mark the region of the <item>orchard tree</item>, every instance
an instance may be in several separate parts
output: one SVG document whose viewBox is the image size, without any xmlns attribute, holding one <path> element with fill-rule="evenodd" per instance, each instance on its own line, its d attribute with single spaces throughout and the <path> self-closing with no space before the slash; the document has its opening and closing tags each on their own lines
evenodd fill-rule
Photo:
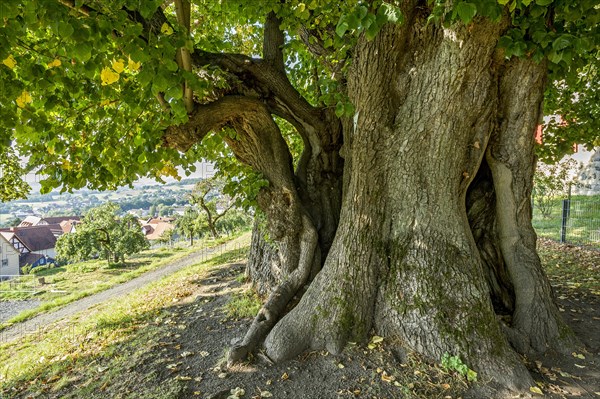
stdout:
<svg viewBox="0 0 600 399">
<path fill-rule="evenodd" d="M 195 209 L 191 207 L 187 207 L 182 215 L 175 220 L 175 226 L 178 232 L 179 232 L 185 237 L 190 239 L 190 246 L 193 246 L 194 241 L 194 237 L 199 236 L 202 232 L 205 223 L 204 217 Z"/>
<path fill-rule="evenodd" d="M 125 261 L 125 257 L 149 248 L 149 244 L 141 230 L 141 226 L 136 218 L 132 215 L 128 214 L 122 217 L 118 217 L 119 205 L 108 202 L 100 206 L 89 210 L 78 225 L 75 232 L 61 235 L 56 243 L 57 258 L 61 261 L 81 261 L 88 260 L 95 256 L 100 256 L 106 258 L 108 263 L 121 263 Z"/>
<path fill-rule="evenodd" d="M 236 204 L 235 198 L 224 197 L 222 192 L 225 185 L 224 181 L 214 177 L 201 180 L 196 184 L 192 192 L 189 196 L 189 202 L 199 208 L 200 212 L 204 213 L 204 217 L 207 226 L 212 235 L 216 240 L 220 235 L 217 228 L 218 223 Z M 218 207 L 222 207 L 220 212 Z"/>
<path fill-rule="evenodd" d="M 43 193 L 55 187 L 108 189 L 133 182 L 141 176 L 177 176 L 176 165 L 190 171 L 202 153 L 220 154 L 219 142 L 225 142 L 238 160 L 256 172 L 257 202 L 267 220 L 268 240 L 255 234 L 249 272 L 272 291 L 247 334 L 229 353 L 231 363 L 243 358 L 263 341 L 267 355 L 277 362 L 313 348 L 339 353 L 348 341 L 365 341 L 374 330 L 438 362 L 444 354 L 458 356 L 484 379 L 507 389 L 527 388 L 534 383 L 516 354 L 570 347 L 574 339 L 560 316 L 536 251 L 536 237 L 531 225 L 530 198 L 535 161 L 534 133 L 541 120 L 544 93 L 556 96 L 546 103 L 546 112 L 560 111 L 570 126 L 586 125 L 582 131 L 549 129 L 544 150 L 553 157 L 578 140 L 590 146 L 594 140 L 586 118 L 596 114 L 599 0 L 436 0 L 266 1 L 158 0 L 53 0 L 31 1 L 3 0 L 0 9 L 1 144 L 5 151 L 12 144 L 42 176 Z M 301 297 L 294 308 L 284 315 L 294 296 Z M 294 142 L 285 132 L 293 128 Z"/>
</svg>

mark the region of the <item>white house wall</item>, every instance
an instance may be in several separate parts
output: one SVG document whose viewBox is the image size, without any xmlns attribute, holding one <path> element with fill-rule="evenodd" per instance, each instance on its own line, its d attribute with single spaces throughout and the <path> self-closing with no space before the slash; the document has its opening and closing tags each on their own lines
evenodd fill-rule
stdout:
<svg viewBox="0 0 600 399">
<path fill-rule="evenodd" d="M 0 275 L 19 275 L 19 252 L 7 241 L 1 238 L 0 239 Z"/>
</svg>

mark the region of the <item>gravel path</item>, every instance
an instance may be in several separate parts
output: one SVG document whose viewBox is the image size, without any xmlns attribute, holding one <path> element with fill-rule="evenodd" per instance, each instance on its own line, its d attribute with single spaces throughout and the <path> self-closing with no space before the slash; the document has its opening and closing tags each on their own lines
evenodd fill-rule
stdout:
<svg viewBox="0 0 600 399">
<path fill-rule="evenodd" d="M 6 343 L 27 334 L 42 332 L 48 324 L 52 323 L 70 316 L 74 314 L 88 309 L 98 304 L 111 299 L 125 295 L 137 289 L 193 264 L 198 263 L 219 255 L 235 247 L 237 240 L 234 240 L 216 247 L 203 249 L 186 256 L 171 263 L 167 264 L 160 268 L 146 273 L 127 282 L 115 286 L 106 290 L 81 299 L 49 313 L 43 313 L 21 323 L 16 324 L 4 330 L 0 331 L 0 343 Z M 31 302 L 29 301 L 18 301 L 21 302 Z"/>
<path fill-rule="evenodd" d="M 39 306 L 41 302 L 38 300 L 10 300 L 8 301 L 0 301 L 0 323 L 10 319 L 23 311 L 35 308 Z"/>
</svg>

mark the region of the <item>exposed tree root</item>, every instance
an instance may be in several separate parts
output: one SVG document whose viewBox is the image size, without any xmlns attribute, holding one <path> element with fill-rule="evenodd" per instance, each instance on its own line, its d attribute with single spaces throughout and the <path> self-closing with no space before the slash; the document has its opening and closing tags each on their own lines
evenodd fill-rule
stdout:
<svg viewBox="0 0 600 399">
<path fill-rule="evenodd" d="M 229 353 L 228 358 L 228 366 L 246 358 L 249 353 L 253 352 L 266 336 L 281 317 L 289 303 L 303 285 L 307 282 L 315 260 L 315 254 L 317 250 L 317 246 L 318 236 L 308 216 L 302 215 L 302 231 L 299 237 L 300 254 L 297 267 L 271 294 L 257 315 L 245 336 L 241 341 L 234 344 Z"/>
</svg>

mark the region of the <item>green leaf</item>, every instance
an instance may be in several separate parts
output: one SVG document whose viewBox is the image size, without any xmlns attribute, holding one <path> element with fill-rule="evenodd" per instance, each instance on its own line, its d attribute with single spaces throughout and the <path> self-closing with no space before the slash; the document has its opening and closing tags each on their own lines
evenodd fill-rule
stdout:
<svg viewBox="0 0 600 399">
<path fill-rule="evenodd" d="M 379 8 L 377 14 L 383 16 L 388 22 L 397 23 L 403 23 L 404 17 L 399 7 L 387 3 L 383 3 Z"/>
<path fill-rule="evenodd" d="M 548 8 L 534 5 L 530 9 L 530 13 L 531 17 L 536 18 L 538 18 L 543 15 L 548 11 Z"/>
<path fill-rule="evenodd" d="M 169 88 L 168 88 L 165 93 L 168 97 L 175 99 L 181 99 L 183 96 L 183 92 L 182 87 L 178 86 L 173 86 Z"/>
<path fill-rule="evenodd" d="M 346 102 L 344 105 L 344 116 L 349 117 L 353 116 L 355 112 L 355 110 L 354 105 L 350 102 Z"/>
<path fill-rule="evenodd" d="M 456 5 L 456 11 L 464 24 L 467 24 L 473 19 L 477 12 L 477 8 L 475 4 L 467 2 L 461 2 Z"/>
<path fill-rule="evenodd" d="M 335 113 L 337 117 L 341 117 L 343 116 L 345 111 L 345 107 L 343 103 L 341 102 L 339 102 L 336 104 Z"/>
<path fill-rule="evenodd" d="M 536 4 L 542 6 L 547 6 L 553 3 L 554 0 L 536 0 Z"/>
<path fill-rule="evenodd" d="M 592 41 L 590 39 L 586 38 L 577 38 L 575 41 L 574 47 L 576 51 L 580 53 L 587 52 L 592 50 L 594 46 Z"/>
<path fill-rule="evenodd" d="M 163 1 L 159 0 L 158 2 L 155 0 L 143 0 L 145 1 L 140 1 L 139 11 L 142 16 L 143 17 L 147 19 L 149 17 L 156 11 L 159 5 Z"/>
<path fill-rule="evenodd" d="M 375 38 L 379 32 L 381 28 L 381 26 L 377 23 L 373 23 L 366 29 L 365 34 L 368 40 L 371 40 Z"/>
<path fill-rule="evenodd" d="M 555 50 L 551 50 L 549 54 L 548 55 L 548 59 L 552 62 L 556 64 L 558 64 L 562 59 L 562 52 L 558 52 Z"/>
<path fill-rule="evenodd" d="M 571 41 L 573 37 L 570 35 L 561 35 L 557 39 L 556 38 L 552 44 L 552 48 L 557 51 L 559 51 L 568 47 L 571 45 Z"/>
<path fill-rule="evenodd" d="M 527 44 L 522 41 L 518 41 L 520 42 L 515 42 L 508 48 L 511 54 L 520 57 L 524 56 L 527 50 Z"/>
<path fill-rule="evenodd" d="M 169 86 L 169 81 L 166 76 L 162 74 L 157 74 L 154 78 L 152 82 L 153 89 L 159 92 L 164 92 Z"/>
<path fill-rule="evenodd" d="M 346 18 L 343 16 L 338 23 L 336 27 L 336 33 L 339 37 L 343 37 L 347 30 L 348 30 L 349 26 L 348 22 L 346 22 Z"/>
<path fill-rule="evenodd" d="M 74 32 L 74 28 L 67 22 L 62 22 L 62 20 L 59 24 L 59 30 L 58 28 L 59 35 L 63 38 L 67 38 L 71 36 Z"/>
<path fill-rule="evenodd" d="M 3 0 L 0 4 L 0 16 L 7 19 L 11 19 L 17 17 L 19 14 L 19 3 L 20 2 Z"/>
<path fill-rule="evenodd" d="M 82 62 L 86 62 L 87 61 L 91 58 L 92 52 L 92 48 L 90 44 L 86 43 L 79 43 L 73 47 L 72 50 L 72 56 L 76 59 Z"/>
</svg>

